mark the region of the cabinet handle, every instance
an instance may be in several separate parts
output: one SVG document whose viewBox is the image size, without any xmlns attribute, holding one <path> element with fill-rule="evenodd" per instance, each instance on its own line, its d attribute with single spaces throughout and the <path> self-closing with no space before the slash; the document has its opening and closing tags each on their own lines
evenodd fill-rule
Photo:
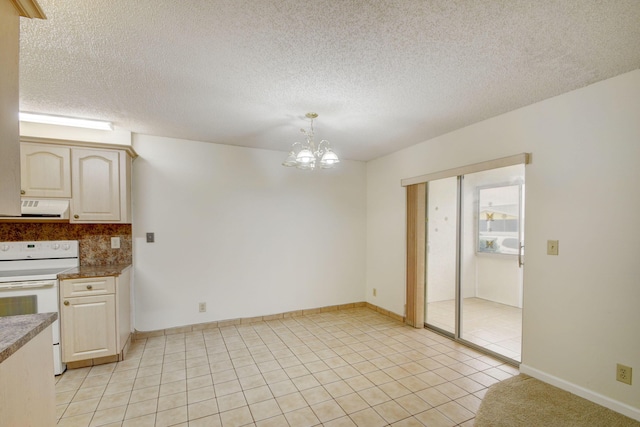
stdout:
<svg viewBox="0 0 640 427">
<path fill-rule="evenodd" d="M 22 195 L 26 194 L 26 191 L 25 190 L 21 190 L 20 193 Z"/>
<path fill-rule="evenodd" d="M 85 287 L 89 290 L 91 290 L 93 288 L 92 285 L 88 285 Z"/>
<path fill-rule="evenodd" d="M 74 219 L 79 219 L 79 215 L 75 214 L 74 217 Z"/>
<path fill-rule="evenodd" d="M 69 301 L 65 300 L 63 304 L 66 306 L 68 306 L 70 304 Z"/>
</svg>

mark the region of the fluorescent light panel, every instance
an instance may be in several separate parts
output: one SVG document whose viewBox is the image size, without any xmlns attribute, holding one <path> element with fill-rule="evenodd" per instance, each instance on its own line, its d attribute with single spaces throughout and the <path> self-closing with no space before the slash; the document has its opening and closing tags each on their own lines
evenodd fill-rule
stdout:
<svg viewBox="0 0 640 427">
<path fill-rule="evenodd" d="M 19 121 L 67 126 L 103 130 L 114 130 L 111 122 L 102 121 L 76 118 L 70 117 L 48 115 L 24 112 L 19 112 Z"/>
</svg>

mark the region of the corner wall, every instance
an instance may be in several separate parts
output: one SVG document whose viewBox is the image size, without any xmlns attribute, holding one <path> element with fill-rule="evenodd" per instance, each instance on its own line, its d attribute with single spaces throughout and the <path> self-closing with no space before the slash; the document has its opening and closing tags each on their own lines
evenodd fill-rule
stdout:
<svg viewBox="0 0 640 427">
<path fill-rule="evenodd" d="M 228 319 L 244 318 L 363 301 L 365 282 L 365 205 L 366 187 L 364 162 L 343 161 L 337 169 L 318 171 L 304 171 L 280 166 L 287 153 L 135 134 L 133 147 L 139 155 L 133 165 L 133 222 L 136 330 L 148 331 Z M 145 243 L 146 232 L 155 232 L 155 243 Z M 207 312 L 198 313 L 198 302 L 206 302 Z"/>
<path fill-rule="evenodd" d="M 400 184 L 401 179 L 525 152 L 532 152 L 532 163 L 526 167 L 526 219 L 525 232 L 527 243 L 524 277 L 523 340 L 523 371 L 556 379 L 556 385 L 574 391 L 581 390 L 584 396 L 640 420 L 640 380 L 629 386 L 615 381 L 616 362 L 640 369 L 640 341 L 638 337 L 640 289 L 637 266 L 640 255 L 640 224 L 637 217 L 640 202 L 640 69 L 548 100 L 481 122 L 367 163 L 367 301 L 399 314 L 404 312 L 405 284 L 405 194 Z M 546 256 L 547 239 L 559 240 L 560 256 Z M 377 288 L 377 297 L 372 296 L 372 288 Z"/>
</svg>

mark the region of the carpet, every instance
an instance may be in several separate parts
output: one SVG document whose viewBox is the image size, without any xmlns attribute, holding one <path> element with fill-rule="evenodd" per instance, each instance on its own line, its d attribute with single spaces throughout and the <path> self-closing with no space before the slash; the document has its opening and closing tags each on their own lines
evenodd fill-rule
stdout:
<svg viewBox="0 0 640 427">
<path fill-rule="evenodd" d="M 484 397 L 475 418 L 475 427 L 497 427 L 520 426 L 569 427 L 640 427 L 639 422 L 568 392 L 523 374 L 514 377 L 496 384 L 490 387 Z"/>
</svg>

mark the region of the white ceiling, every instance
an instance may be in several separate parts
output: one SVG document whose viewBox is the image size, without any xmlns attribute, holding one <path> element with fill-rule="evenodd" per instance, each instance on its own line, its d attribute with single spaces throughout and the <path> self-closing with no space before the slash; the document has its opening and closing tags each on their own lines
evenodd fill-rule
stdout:
<svg viewBox="0 0 640 427">
<path fill-rule="evenodd" d="M 140 133 L 284 151 L 301 136 L 299 129 L 308 125 L 304 115 L 311 111 L 319 113 L 315 126 L 317 139 L 329 139 L 337 153 L 347 159 L 369 160 L 499 114 L 521 107 L 640 67 L 640 0 L 317 0 L 38 0 L 48 19 L 21 21 L 20 108 L 24 111 L 109 120 L 117 126 Z"/>
</svg>

